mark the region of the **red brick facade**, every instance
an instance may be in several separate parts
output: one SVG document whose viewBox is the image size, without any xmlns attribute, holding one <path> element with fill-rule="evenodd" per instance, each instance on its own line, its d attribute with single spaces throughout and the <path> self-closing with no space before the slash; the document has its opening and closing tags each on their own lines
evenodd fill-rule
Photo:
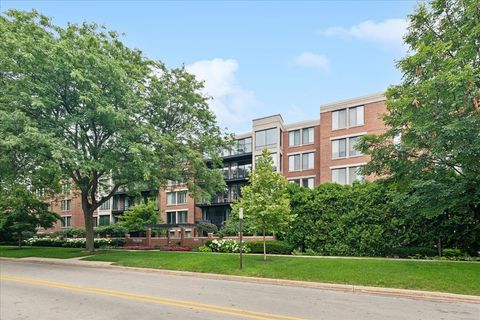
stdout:
<svg viewBox="0 0 480 320">
<path fill-rule="evenodd" d="M 359 166 L 369 161 L 368 157 L 363 155 L 350 155 L 347 150 L 345 156 L 334 159 L 332 155 L 332 140 L 347 139 L 366 134 L 379 134 L 385 131 L 385 126 L 381 119 L 381 115 L 386 112 L 385 101 L 383 94 L 376 94 L 321 106 L 319 119 L 291 124 L 283 124 L 282 116 L 276 115 L 254 120 L 253 131 L 276 126 L 282 134 L 278 144 L 272 149 L 281 161 L 281 173 L 288 180 L 302 183 L 306 179 L 314 179 L 313 187 L 321 183 L 332 182 L 332 170 Z M 183 191 L 187 189 L 180 185 L 172 185 L 159 191 L 158 195 L 160 216 L 162 223 L 168 223 L 167 213 L 172 212 L 187 211 L 186 221 L 181 222 L 192 224 L 202 219 L 202 209 L 196 206 L 195 201 L 190 196 L 176 204 L 167 204 L 167 192 Z M 84 227 L 84 219 L 80 200 L 73 192 L 66 196 L 59 196 L 51 205 L 51 209 L 62 216 L 71 216 L 71 227 Z M 302 129 L 313 128 L 313 140 L 306 143 L 301 139 L 299 145 L 290 146 L 290 131 L 299 130 L 302 135 Z M 363 121 L 360 125 L 349 126 L 348 118 L 349 108 L 354 108 L 363 105 Z M 334 130 L 332 126 L 332 113 L 340 110 L 346 110 L 345 128 Z M 299 158 L 302 165 L 296 170 L 290 170 L 289 156 L 299 155 L 303 155 Z M 303 168 L 302 160 L 305 153 L 313 153 L 313 168 Z M 71 209 L 62 211 L 61 200 L 71 199 Z M 113 220 L 112 210 L 103 211 L 97 210 L 94 216 L 110 214 Z M 63 229 L 59 221 L 51 231 Z M 252 157 L 262 150 L 256 150 L 252 145 L 253 152 Z M 255 131 L 246 136 L 255 137 Z M 119 199 L 116 205 L 124 206 Z M 176 235 L 180 230 L 172 230 Z M 366 177 L 369 181 L 375 177 Z"/>
</svg>

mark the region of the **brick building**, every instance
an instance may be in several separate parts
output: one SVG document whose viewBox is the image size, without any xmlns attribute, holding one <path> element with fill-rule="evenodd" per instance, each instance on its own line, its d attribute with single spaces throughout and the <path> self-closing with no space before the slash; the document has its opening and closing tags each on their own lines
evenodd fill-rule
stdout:
<svg viewBox="0 0 480 320">
<path fill-rule="evenodd" d="M 327 104 L 320 106 L 319 116 L 311 120 L 295 123 L 285 123 L 281 115 L 274 115 L 252 120 L 252 132 L 236 135 L 236 146 L 231 150 L 225 150 L 223 154 L 224 167 L 222 170 L 227 187 L 224 192 L 217 195 L 208 203 L 197 203 L 189 196 L 186 187 L 171 180 L 166 189 L 160 190 L 156 196 L 160 207 L 160 216 L 163 221 L 170 224 L 186 223 L 193 224 L 203 220 L 219 225 L 229 217 L 230 203 L 239 196 L 241 187 L 247 183 L 248 175 L 255 166 L 255 160 L 266 147 L 272 156 L 275 168 L 290 182 L 311 188 L 326 182 L 334 182 L 342 184 L 351 184 L 354 180 L 374 179 L 374 177 L 363 177 L 358 172 L 358 168 L 368 162 L 368 157 L 354 149 L 358 137 L 367 134 L 380 134 L 386 130 L 380 116 L 386 112 L 384 93 L 370 95 Z M 84 223 L 80 200 L 68 187 L 52 203 L 52 210 L 62 215 L 62 221 L 55 226 L 55 230 L 71 227 L 83 227 Z M 94 213 L 96 225 L 105 225 L 118 221 L 118 215 L 142 199 L 133 199 L 122 190 Z M 194 231 L 186 229 L 187 237 Z M 145 194 L 140 197 L 146 199 L 149 195 Z"/>
</svg>

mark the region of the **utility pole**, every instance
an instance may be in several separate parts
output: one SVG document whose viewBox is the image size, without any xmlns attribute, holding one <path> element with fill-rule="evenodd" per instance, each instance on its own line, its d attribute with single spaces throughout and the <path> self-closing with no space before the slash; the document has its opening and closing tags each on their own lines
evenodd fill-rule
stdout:
<svg viewBox="0 0 480 320">
<path fill-rule="evenodd" d="M 243 266 L 243 208 L 239 208 L 239 229 L 240 247 L 240 270 L 242 270 Z"/>
</svg>

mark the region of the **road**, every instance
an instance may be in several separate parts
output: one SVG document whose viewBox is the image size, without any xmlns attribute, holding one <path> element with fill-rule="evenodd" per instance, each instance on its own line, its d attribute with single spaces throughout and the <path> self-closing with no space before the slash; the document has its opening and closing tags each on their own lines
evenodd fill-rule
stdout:
<svg viewBox="0 0 480 320">
<path fill-rule="evenodd" d="M 350 319 L 480 319 L 480 304 L 434 301 L 357 293 L 280 286 L 198 278 L 193 277 L 168 275 L 157 273 L 43 264 L 21 261 L 0 261 L 0 320 L 21 319 L 49 320 L 80 319 L 98 320 L 105 319 L 127 320 L 136 319 L 180 319 L 184 320 L 211 319 L 333 319 L 337 320 Z"/>
</svg>

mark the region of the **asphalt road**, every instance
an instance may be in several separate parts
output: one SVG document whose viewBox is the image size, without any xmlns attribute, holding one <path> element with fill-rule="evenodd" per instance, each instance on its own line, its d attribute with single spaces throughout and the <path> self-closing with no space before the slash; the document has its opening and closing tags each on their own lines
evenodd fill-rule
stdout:
<svg viewBox="0 0 480 320">
<path fill-rule="evenodd" d="M 224 319 L 333 319 L 469 319 L 480 320 L 480 304 L 453 302 L 444 302 L 366 294 L 237 282 L 233 281 L 204 279 L 192 277 L 167 275 L 156 273 L 42 264 L 27 262 L 0 261 L 0 319 L 70 320 L 79 319 L 99 320 L 104 319 L 127 320 L 153 319 L 157 320 Z"/>
</svg>

